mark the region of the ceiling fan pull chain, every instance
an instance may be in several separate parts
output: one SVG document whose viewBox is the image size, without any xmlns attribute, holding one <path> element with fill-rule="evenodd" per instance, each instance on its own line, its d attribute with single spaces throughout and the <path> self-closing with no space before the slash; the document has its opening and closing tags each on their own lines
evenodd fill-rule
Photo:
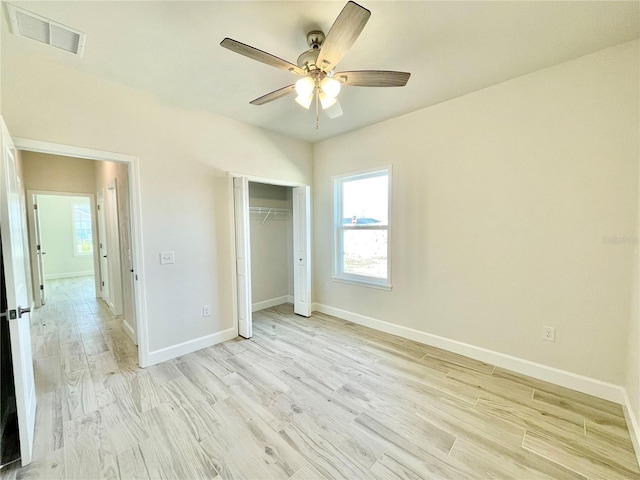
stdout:
<svg viewBox="0 0 640 480">
<path fill-rule="evenodd" d="M 316 88 L 315 102 L 316 118 L 316 130 L 320 129 L 319 128 L 319 110 L 318 106 L 319 100 L 319 88 L 317 85 Z"/>
</svg>

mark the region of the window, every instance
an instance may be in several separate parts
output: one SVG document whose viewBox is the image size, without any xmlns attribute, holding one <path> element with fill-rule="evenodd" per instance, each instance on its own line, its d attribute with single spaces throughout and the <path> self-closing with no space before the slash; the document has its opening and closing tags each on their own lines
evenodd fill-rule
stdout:
<svg viewBox="0 0 640 480">
<path fill-rule="evenodd" d="M 88 204 L 73 204 L 72 209 L 74 234 L 73 238 L 74 242 L 74 255 L 93 255 L 93 248 L 92 227 L 90 205 Z"/>
<path fill-rule="evenodd" d="M 389 241 L 390 210 L 389 206 L 391 187 L 391 166 L 370 171 L 338 177 L 334 177 L 334 223 L 335 227 L 334 268 L 334 279 L 386 288 L 390 288 Z"/>
</svg>

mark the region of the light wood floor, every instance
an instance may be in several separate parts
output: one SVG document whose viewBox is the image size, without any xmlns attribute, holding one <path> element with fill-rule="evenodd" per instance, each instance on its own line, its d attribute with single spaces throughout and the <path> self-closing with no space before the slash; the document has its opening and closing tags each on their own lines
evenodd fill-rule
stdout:
<svg viewBox="0 0 640 480">
<path fill-rule="evenodd" d="M 234 340 L 141 371 L 135 365 L 136 351 L 120 326 L 95 299 L 65 293 L 61 288 L 59 298 L 34 315 L 34 350 L 36 357 L 38 401 L 34 462 L 26 468 L 9 468 L 2 478 L 135 479 L 160 478 L 287 479 L 344 478 L 349 479 L 514 478 L 518 479 L 551 478 L 640 478 L 638 467 L 620 406 L 479 362 L 319 314 L 307 319 L 295 316 L 289 304 L 254 314 L 254 339 Z"/>
</svg>

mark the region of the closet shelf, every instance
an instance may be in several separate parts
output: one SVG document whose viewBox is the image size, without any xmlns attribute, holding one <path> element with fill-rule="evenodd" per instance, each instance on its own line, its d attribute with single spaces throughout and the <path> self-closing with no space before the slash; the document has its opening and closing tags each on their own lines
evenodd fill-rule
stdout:
<svg viewBox="0 0 640 480">
<path fill-rule="evenodd" d="M 268 219 L 277 220 L 284 220 L 289 218 L 290 210 L 285 208 L 267 207 L 261 207 L 256 206 L 248 208 L 251 215 L 260 216 L 260 217 L 264 216 L 262 223 L 263 225 Z"/>
</svg>

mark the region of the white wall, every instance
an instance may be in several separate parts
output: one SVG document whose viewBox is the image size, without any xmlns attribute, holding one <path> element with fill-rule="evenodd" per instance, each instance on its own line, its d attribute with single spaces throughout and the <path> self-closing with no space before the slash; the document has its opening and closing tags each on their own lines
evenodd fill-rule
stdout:
<svg viewBox="0 0 640 480">
<path fill-rule="evenodd" d="M 40 218 L 42 245 L 42 251 L 47 253 L 43 257 L 43 267 L 46 280 L 90 275 L 94 274 L 94 262 L 93 255 L 75 255 L 74 246 L 73 214 L 72 205 L 77 204 L 90 205 L 90 197 L 38 195 L 38 209 Z"/>
<path fill-rule="evenodd" d="M 633 245 L 604 243 L 603 237 L 630 238 L 637 233 L 639 116 L 638 40 L 506 82 L 477 92 L 314 145 L 315 302 L 619 385 L 624 383 L 630 306 Z M 393 163 L 392 292 L 331 282 L 327 293 L 324 284 L 330 282 L 332 259 L 332 176 Z M 556 343 L 540 340 L 544 324 L 557 327 Z"/>
<path fill-rule="evenodd" d="M 233 264 L 231 196 L 227 171 L 231 171 L 305 184 L 312 183 L 312 152 L 309 144 L 205 112 L 190 111 L 162 103 L 151 95 L 91 77 L 77 70 L 27 57 L 14 55 L 5 49 L 2 60 L 2 112 L 13 136 L 129 154 L 139 157 L 141 190 L 142 230 L 145 270 L 140 273 L 146 292 L 150 350 L 168 356 L 178 350 L 162 350 L 186 342 L 180 349 L 188 349 L 190 340 L 216 338 L 213 334 L 233 331 Z M 172 265 L 159 265 L 160 251 L 174 251 L 176 263 Z M 212 316 L 202 317 L 202 305 L 212 305 Z"/>
<path fill-rule="evenodd" d="M 250 215 L 251 258 L 252 292 L 252 303 L 256 305 L 270 300 L 293 295 L 292 233 L 290 224 L 292 217 L 290 212 L 288 215 L 279 214 L 270 216 L 264 221 L 265 215 Z M 292 205 L 291 188 L 250 182 L 249 187 L 249 203 L 251 207 L 271 207 L 285 209 L 291 211 Z"/>
<path fill-rule="evenodd" d="M 131 213 L 129 197 L 129 181 L 128 168 L 126 164 L 111 162 L 96 162 L 96 196 L 99 189 L 105 191 L 115 180 L 117 187 L 117 199 L 118 227 L 120 254 L 120 263 L 123 311 L 123 321 L 132 338 L 137 342 L 137 330 L 133 286 L 133 271 L 131 228 Z"/>
</svg>

